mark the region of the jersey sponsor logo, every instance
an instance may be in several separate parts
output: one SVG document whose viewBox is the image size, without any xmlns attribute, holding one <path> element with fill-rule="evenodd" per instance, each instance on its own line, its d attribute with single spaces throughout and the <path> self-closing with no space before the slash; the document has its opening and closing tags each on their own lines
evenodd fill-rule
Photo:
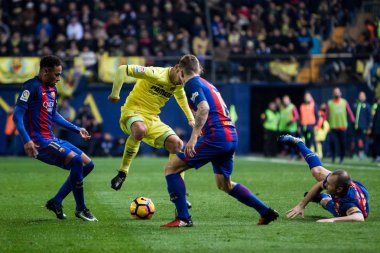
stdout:
<svg viewBox="0 0 380 253">
<path fill-rule="evenodd" d="M 167 98 L 170 98 L 172 95 L 172 93 L 168 92 L 163 89 L 162 89 L 157 86 L 153 85 L 150 89 L 150 93 L 156 95 L 158 94 L 163 96 Z"/>
<path fill-rule="evenodd" d="M 195 102 L 196 97 L 200 94 L 197 92 L 193 92 L 195 93 L 192 93 L 191 99 L 194 104 Z"/>
<path fill-rule="evenodd" d="M 144 73 L 146 69 L 144 66 L 135 66 L 134 68 L 134 72 L 137 73 Z"/>
<path fill-rule="evenodd" d="M 43 103 L 43 107 L 47 109 L 48 112 L 52 112 L 54 106 L 54 102 L 53 101 L 49 102 L 44 101 L 46 102 Z"/>
<path fill-rule="evenodd" d="M 22 94 L 21 95 L 20 100 L 25 101 L 23 102 L 27 102 L 29 98 L 30 94 L 31 93 L 27 90 L 24 90 Z"/>
</svg>

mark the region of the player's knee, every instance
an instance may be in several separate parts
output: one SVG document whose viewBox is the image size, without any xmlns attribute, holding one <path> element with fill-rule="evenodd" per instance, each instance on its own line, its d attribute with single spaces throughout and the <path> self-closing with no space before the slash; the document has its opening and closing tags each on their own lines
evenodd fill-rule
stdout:
<svg viewBox="0 0 380 253">
<path fill-rule="evenodd" d="M 322 207 L 326 208 L 327 204 L 333 199 L 330 198 L 325 198 L 321 200 L 320 203 L 322 206 Z"/>
<path fill-rule="evenodd" d="M 132 136 L 135 140 L 140 141 L 145 137 L 147 131 L 146 127 L 142 126 L 138 126 L 137 128 L 136 126 L 132 132 Z"/>
<path fill-rule="evenodd" d="M 169 161 L 169 163 L 165 165 L 164 172 L 166 177 L 167 176 L 173 174 L 175 174 L 175 172 L 174 168 L 170 163 Z"/>
<path fill-rule="evenodd" d="M 171 142 L 170 145 L 168 145 L 167 149 L 169 153 L 174 154 L 175 154 L 181 150 L 183 145 L 183 143 L 181 139 L 177 138 L 177 139 Z"/>
<path fill-rule="evenodd" d="M 83 160 L 82 160 L 81 156 L 76 154 L 76 155 L 72 157 L 68 164 L 68 166 L 70 169 L 75 168 L 82 168 L 83 164 Z"/>
<path fill-rule="evenodd" d="M 83 167 L 83 172 L 84 176 L 86 176 L 93 170 L 95 166 L 93 162 L 91 161 Z"/>
</svg>

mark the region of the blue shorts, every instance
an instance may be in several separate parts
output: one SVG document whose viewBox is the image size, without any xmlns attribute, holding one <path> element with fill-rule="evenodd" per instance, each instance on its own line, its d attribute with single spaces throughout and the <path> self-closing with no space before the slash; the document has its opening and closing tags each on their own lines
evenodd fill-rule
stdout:
<svg viewBox="0 0 380 253">
<path fill-rule="evenodd" d="M 37 159 L 48 164 L 57 166 L 62 168 L 67 169 L 64 163 L 65 159 L 70 152 L 72 151 L 79 155 L 80 155 L 84 152 L 82 151 L 67 141 L 56 138 L 55 139 L 44 141 L 43 145 L 42 145 L 37 149 L 39 153 L 37 157 Z"/>
<path fill-rule="evenodd" d="M 226 178 L 230 178 L 233 170 L 233 157 L 237 146 L 237 142 L 213 142 L 209 139 L 205 137 L 200 137 L 195 146 L 196 153 L 193 157 L 185 156 L 184 151 L 185 146 L 181 151 L 177 153 L 177 156 L 189 166 L 190 168 L 194 168 L 198 169 L 204 165 L 210 162 L 212 163 L 214 174 L 222 174 Z"/>
</svg>

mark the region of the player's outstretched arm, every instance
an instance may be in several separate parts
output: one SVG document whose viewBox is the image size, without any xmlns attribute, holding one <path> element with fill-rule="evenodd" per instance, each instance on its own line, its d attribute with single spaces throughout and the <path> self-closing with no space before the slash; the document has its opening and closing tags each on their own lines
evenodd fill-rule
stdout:
<svg viewBox="0 0 380 253">
<path fill-rule="evenodd" d="M 80 135 L 82 139 L 86 140 L 86 141 L 90 139 L 91 137 L 85 128 L 81 128 L 73 124 L 65 119 L 56 111 L 54 111 L 52 119 L 54 123 L 62 127 L 67 129 Z"/>
<path fill-rule="evenodd" d="M 115 76 L 113 83 L 111 94 L 108 96 L 108 100 L 113 103 L 115 103 L 119 101 L 120 97 L 119 97 L 122 86 L 124 84 L 126 76 L 127 76 L 127 65 L 120 65 L 117 70 Z"/>
<path fill-rule="evenodd" d="M 296 206 L 287 212 L 287 218 L 288 218 L 292 219 L 300 215 L 303 217 L 304 217 L 304 210 L 305 208 L 311 200 L 321 192 L 323 188 L 322 187 L 322 183 L 324 182 L 318 182 L 312 187 L 308 193 L 300 203 Z"/>
<path fill-rule="evenodd" d="M 364 222 L 365 220 L 365 219 L 362 213 L 354 213 L 352 214 L 347 216 L 331 218 L 329 219 L 321 219 L 316 222 L 324 223 L 337 222 L 357 221 Z"/>
<path fill-rule="evenodd" d="M 174 96 L 178 104 L 186 116 L 186 117 L 188 120 L 189 125 L 193 128 L 195 124 L 194 116 L 188 104 L 188 100 L 187 100 L 183 86 L 180 86 L 180 88 L 176 88 L 176 89 L 174 92 Z"/>
<path fill-rule="evenodd" d="M 79 134 L 80 130 L 81 129 L 77 126 L 68 121 L 64 118 L 56 111 L 54 111 L 52 115 L 52 121 L 59 126 L 67 129 L 78 134 Z"/>
<path fill-rule="evenodd" d="M 17 129 L 20 134 L 22 141 L 24 144 L 24 149 L 26 153 L 29 157 L 33 157 L 36 158 L 38 154 L 38 152 L 33 142 L 28 134 L 25 129 L 23 120 L 26 110 L 25 108 L 20 106 L 16 106 L 15 111 L 13 116 L 13 120 Z"/>
<path fill-rule="evenodd" d="M 190 139 L 186 145 L 185 150 L 185 155 L 192 157 L 195 155 L 196 151 L 195 152 L 195 147 L 197 140 L 201 133 L 201 131 L 204 125 L 207 120 L 210 108 L 209 109 L 209 104 L 204 100 L 199 103 L 198 103 L 197 107 L 198 109 L 195 115 L 195 122 Z"/>
</svg>

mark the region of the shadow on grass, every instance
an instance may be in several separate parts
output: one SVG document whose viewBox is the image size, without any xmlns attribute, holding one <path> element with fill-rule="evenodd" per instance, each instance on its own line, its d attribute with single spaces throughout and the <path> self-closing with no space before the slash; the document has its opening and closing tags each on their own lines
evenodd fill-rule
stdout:
<svg viewBox="0 0 380 253">
<path fill-rule="evenodd" d="M 58 220 L 59 222 L 59 219 L 49 218 L 37 218 L 35 219 L 31 219 L 26 221 L 26 223 L 30 225 L 35 224 L 52 223 L 54 222 L 55 224 Z"/>
</svg>

